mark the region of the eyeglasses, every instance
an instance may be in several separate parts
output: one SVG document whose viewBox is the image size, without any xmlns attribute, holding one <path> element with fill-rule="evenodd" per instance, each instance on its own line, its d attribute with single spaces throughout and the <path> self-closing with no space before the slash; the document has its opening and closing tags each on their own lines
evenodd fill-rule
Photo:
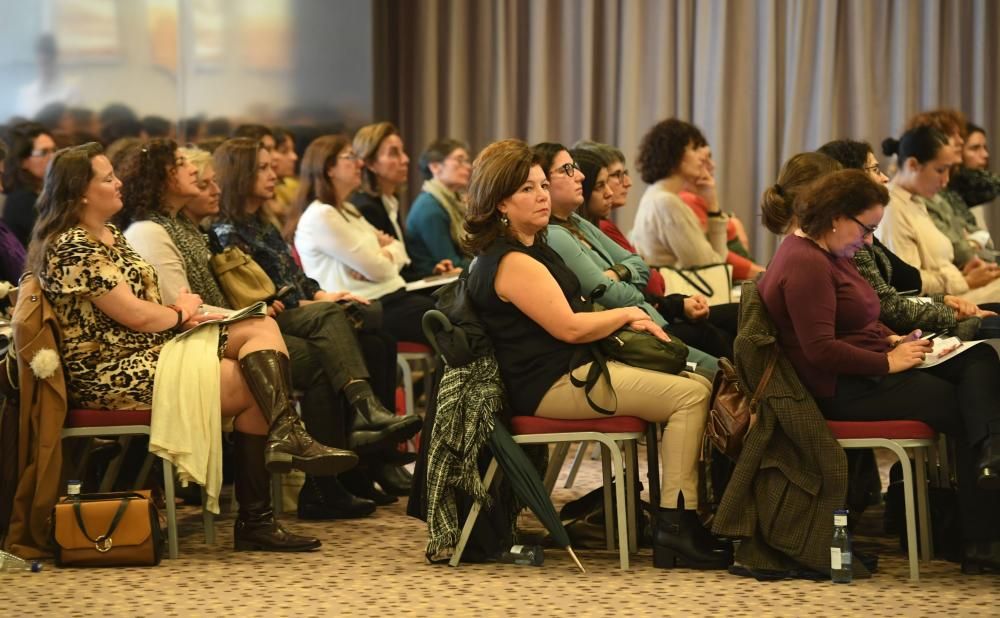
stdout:
<svg viewBox="0 0 1000 618">
<path fill-rule="evenodd" d="M 456 165 L 460 166 L 471 165 L 471 160 L 465 157 L 448 157 L 448 159 L 451 159 Z"/>
<path fill-rule="evenodd" d="M 41 149 L 36 149 L 31 151 L 30 156 L 38 158 L 48 156 L 56 152 L 56 148 L 45 148 Z"/>
<path fill-rule="evenodd" d="M 341 159 L 349 161 L 354 162 L 361 160 L 361 156 L 356 153 L 352 151 L 347 153 L 342 153 L 338 155 L 338 159 Z"/>
<path fill-rule="evenodd" d="M 864 230 L 863 236 L 874 236 L 879 226 L 871 226 L 867 225 L 859 220 L 853 216 L 849 216 L 849 218 L 860 226 Z"/>
<path fill-rule="evenodd" d="M 614 180 L 619 183 L 623 183 L 625 178 L 629 177 L 629 173 L 627 169 L 623 169 L 609 174 L 609 180 Z"/>
<path fill-rule="evenodd" d="M 550 170 L 550 174 L 560 170 L 564 174 L 569 177 L 573 177 L 576 171 L 581 170 L 579 164 L 574 161 L 557 167 Z"/>
<path fill-rule="evenodd" d="M 863 171 L 872 175 L 881 175 L 880 165 L 876 163 L 876 164 L 868 166 L 862 167 Z"/>
</svg>

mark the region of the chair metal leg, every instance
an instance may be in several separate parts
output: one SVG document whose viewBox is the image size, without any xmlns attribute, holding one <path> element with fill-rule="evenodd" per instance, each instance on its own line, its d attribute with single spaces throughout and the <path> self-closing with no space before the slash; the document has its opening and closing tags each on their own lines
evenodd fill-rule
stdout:
<svg viewBox="0 0 1000 618">
<path fill-rule="evenodd" d="M 162 459 L 165 501 L 167 514 L 168 540 L 168 557 L 175 560 L 178 556 L 178 537 L 176 515 L 176 508 L 174 486 L 174 472 L 172 464 L 168 461 Z"/>
<path fill-rule="evenodd" d="M 609 459 L 616 480 L 615 491 L 617 504 L 616 509 L 618 524 L 618 544 L 620 559 L 620 566 L 621 570 L 627 570 L 629 566 L 628 519 L 626 512 L 626 497 L 625 492 L 626 486 L 624 468 L 624 458 L 621 451 L 612 439 L 602 439 L 602 464 L 606 466 Z M 606 509 L 606 522 L 611 520 L 610 509 Z M 606 481 L 605 486 L 607 494 L 610 486 Z"/>
<path fill-rule="evenodd" d="M 121 467 L 132 439 L 132 435 L 125 435 L 119 437 L 118 441 L 121 447 L 121 453 L 110 461 L 101 482 L 99 491 L 103 493 L 110 492 L 120 472 Z"/>
<path fill-rule="evenodd" d="M 543 484 L 546 490 L 547 494 L 551 494 L 558 479 L 559 474 L 567 456 L 570 442 L 557 442 L 552 452 L 546 472 Z"/>
<path fill-rule="evenodd" d="M 401 371 L 405 398 L 405 413 L 410 414 L 414 413 L 414 394 L 412 369 L 406 359 L 397 356 L 397 363 Z"/>
<path fill-rule="evenodd" d="M 449 562 L 449 566 L 456 567 L 459 565 L 461 556 L 464 551 L 465 547 L 470 536 L 481 508 L 481 503 L 477 501 L 473 503 L 464 525 L 457 545 Z M 497 471 L 498 463 L 494 457 L 489 465 L 483 480 L 483 488 L 488 491 L 490 486 Z"/>
<path fill-rule="evenodd" d="M 629 552 L 636 553 L 638 549 L 637 515 L 636 510 L 638 491 L 636 440 L 624 440 L 624 446 L 625 452 L 624 456 L 626 488 L 626 503 L 628 539 Z"/>
<path fill-rule="evenodd" d="M 590 442 L 586 441 L 581 441 L 565 483 L 564 488 L 571 488 L 573 485 L 584 458 L 590 446 Z"/>
<path fill-rule="evenodd" d="M 647 461 L 647 475 L 649 496 L 654 518 L 655 519 L 658 513 L 660 506 L 660 481 L 658 431 L 657 424 L 652 422 L 647 424 L 646 437 Z"/>
<path fill-rule="evenodd" d="M 900 462 L 903 474 L 904 507 L 908 548 L 908 556 L 911 581 L 919 581 L 918 542 L 916 528 L 916 510 L 914 504 L 914 483 L 913 474 L 906 451 L 897 443 L 891 441 L 886 443 L 886 447 L 894 453 Z"/>
<path fill-rule="evenodd" d="M 612 454 L 607 444 L 602 441 L 600 451 L 601 457 L 603 484 L 604 510 L 605 530 L 607 549 L 612 552 L 615 548 L 614 531 L 614 514 L 612 494 L 612 485 L 622 488 L 622 479 L 620 475 L 615 480 L 612 476 Z"/>
<path fill-rule="evenodd" d="M 930 515 L 928 497 L 928 487 L 926 475 L 926 458 L 925 448 L 913 448 L 916 472 L 915 487 L 917 500 L 921 558 L 925 561 L 930 561 L 933 557 L 933 548 L 932 523 Z"/>
<path fill-rule="evenodd" d="M 148 453 L 141 467 L 137 476 L 135 486 L 138 487 L 143 487 L 151 471 L 157 457 L 152 453 Z"/>
<path fill-rule="evenodd" d="M 208 545 L 214 545 L 215 541 L 214 516 L 206 507 L 207 501 L 207 493 L 204 487 L 201 487 L 202 509 L 202 514 L 205 537 L 205 543 Z"/>
</svg>

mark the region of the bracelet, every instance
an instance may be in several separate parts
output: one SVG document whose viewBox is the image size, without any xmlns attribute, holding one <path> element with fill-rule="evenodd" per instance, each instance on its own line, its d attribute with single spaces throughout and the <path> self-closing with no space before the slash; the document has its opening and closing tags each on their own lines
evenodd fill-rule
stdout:
<svg viewBox="0 0 1000 618">
<path fill-rule="evenodd" d="M 624 265 L 619 263 L 617 264 L 613 264 L 610 268 L 611 271 L 615 273 L 618 277 L 620 281 L 625 282 L 630 282 L 632 275 L 631 271 Z"/>
<path fill-rule="evenodd" d="M 724 212 L 719 211 L 711 212 L 711 211 L 707 213 L 708 218 L 709 217 L 716 218 L 720 218 L 724 216 Z"/>
<path fill-rule="evenodd" d="M 179 330 L 181 326 L 184 322 L 184 318 L 183 309 L 173 304 L 165 305 L 169 308 L 173 310 L 177 313 L 177 321 L 175 325 L 168 330 L 172 330 L 176 331 Z"/>
</svg>

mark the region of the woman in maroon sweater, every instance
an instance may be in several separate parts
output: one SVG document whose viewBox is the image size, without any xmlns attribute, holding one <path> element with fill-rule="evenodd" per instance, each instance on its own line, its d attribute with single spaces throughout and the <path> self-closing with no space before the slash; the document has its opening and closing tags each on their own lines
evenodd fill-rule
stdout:
<svg viewBox="0 0 1000 618">
<path fill-rule="evenodd" d="M 916 369 L 932 346 L 915 332 L 901 337 L 878 322 L 879 300 L 869 283 L 858 273 L 851 256 L 865 244 L 870 244 L 889 198 L 886 189 L 859 170 L 843 170 L 824 177 L 794 204 L 801 229 L 785 239 L 759 283 L 760 295 L 778 330 L 778 343 L 828 419 L 862 421 L 909 419 L 922 421 L 958 440 L 959 497 L 965 544 L 963 571 L 1000 570 L 1000 521 L 995 490 L 1000 488 L 1000 361 L 992 346 L 982 344 L 930 369 Z"/>
</svg>

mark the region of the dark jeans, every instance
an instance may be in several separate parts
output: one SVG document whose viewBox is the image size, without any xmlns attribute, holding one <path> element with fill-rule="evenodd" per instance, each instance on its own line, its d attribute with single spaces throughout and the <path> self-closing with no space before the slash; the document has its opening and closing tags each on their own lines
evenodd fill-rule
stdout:
<svg viewBox="0 0 1000 618">
<path fill-rule="evenodd" d="M 960 502 L 965 539 L 970 541 L 993 540 L 1000 538 L 1000 514 L 995 493 L 980 491 L 976 484 L 979 443 L 991 432 L 1000 434 L 1000 362 L 994 349 L 986 344 L 980 344 L 946 362 L 929 369 L 916 369 L 877 378 L 843 375 L 838 376 L 836 394 L 830 398 L 816 400 L 826 419 L 849 421 L 900 420 L 919 420 L 955 439 Z"/>
<path fill-rule="evenodd" d="M 433 298 L 419 293 L 407 292 L 404 288 L 378 298 L 383 307 L 383 320 L 384 328 L 398 341 L 423 343 L 430 345 L 422 329 L 422 319 L 425 312 L 436 307 Z"/>
</svg>

